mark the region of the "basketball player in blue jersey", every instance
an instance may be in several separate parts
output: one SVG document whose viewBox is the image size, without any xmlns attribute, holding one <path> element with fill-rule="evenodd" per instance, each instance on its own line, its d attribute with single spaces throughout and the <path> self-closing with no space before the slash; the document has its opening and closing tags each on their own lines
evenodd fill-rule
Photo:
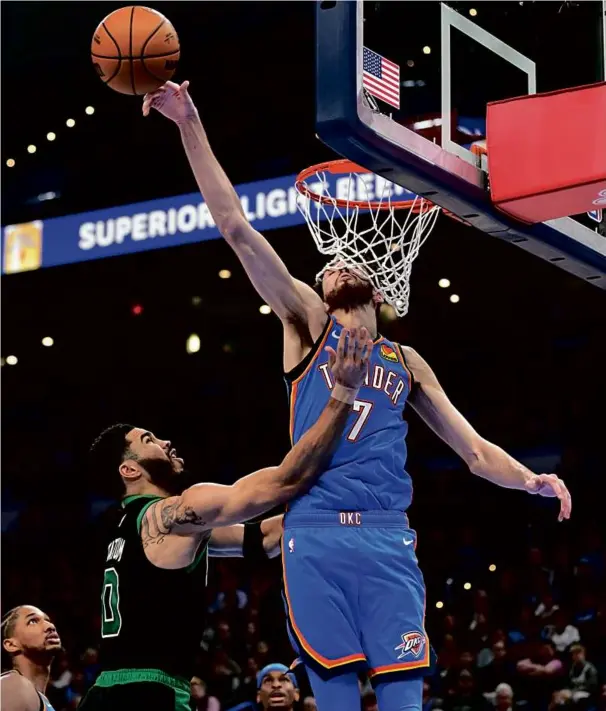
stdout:
<svg viewBox="0 0 606 711">
<path fill-rule="evenodd" d="M 324 352 L 325 344 L 336 343 L 342 328 L 366 326 L 374 341 L 366 379 L 354 404 L 340 444 L 320 479 L 308 493 L 294 501 L 285 515 L 282 547 L 286 603 L 292 641 L 306 664 L 319 711 L 348 711 L 359 706 L 357 666 L 366 665 L 374 682 L 380 711 L 422 708 L 422 671 L 430 666 L 430 649 L 424 625 L 425 589 L 415 554 L 416 537 L 405 516 L 412 499 L 411 479 L 405 470 L 407 426 L 401 414 L 409 403 L 425 421 L 467 464 L 471 472 L 500 486 L 560 499 L 560 520 L 570 517 L 571 499 L 563 482 L 553 474 L 534 474 L 498 447 L 482 438 L 448 399 L 430 367 L 415 350 L 386 340 L 377 331 L 376 306 L 384 299 L 361 270 L 334 261 L 321 275 L 321 296 L 311 287 L 293 278 L 268 241 L 248 223 L 236 192 L 212 152 L 197 111 L 188 93 L 188 81 L 180 86 L 171 82 L 144 98 L 143 115 L 153 108 L 178 124 L 185 151 L 202 194 L 222 235 L 235 251 L 260 296 L 281 319 L 284 330 L 283 366 L 290 393 L 292 442 L 296 442 L 316 420 L 334 385 Z"/>
<path fill-rule="evenodd" d="M 51 663 L 56 655 L 62 648 L 61 641 L 54 625 L 46 614 L 36 607 L 28 605 L 23 605 L 7 611 L 2 620 L 2 653 L 10 659 L 10 670 L 2 674 L 0 679 L 1 711 L 54 711 L 45 694 L 50 674 Z"/>
</svg>

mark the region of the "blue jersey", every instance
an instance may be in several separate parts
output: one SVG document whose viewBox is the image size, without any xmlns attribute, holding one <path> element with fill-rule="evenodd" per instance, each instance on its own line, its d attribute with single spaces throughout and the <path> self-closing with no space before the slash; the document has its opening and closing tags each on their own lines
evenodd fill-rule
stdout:
<svg viewBox="0 0 606 711">
<path fill-rule="evenodd" d="M 412 378 L 400 346 L 379 336 L 374 344 L 365 381 L 354 404 L 342 437 L 323 474 L 308 493 L 290 503 L 289 511 L 300 513 L 319 510 L 338 511 L 372 511 L 377 510 L 406 511 L 412 501 L 412 481 L 405 469 L 407 453 L 405 439 L 408 427 L 403 418 L 403 410 L 412 385 Z M 286 376 L 290 399 L 290 426 L 292 443 L 296 443 L 317 420 L 327 403 L 334 383 L 325 346 L 330 344 L 335 350 L 341 326 L 332 316 L 327 322 L 324 332 L 312 351 L 299 367 Z"/>
</svg>

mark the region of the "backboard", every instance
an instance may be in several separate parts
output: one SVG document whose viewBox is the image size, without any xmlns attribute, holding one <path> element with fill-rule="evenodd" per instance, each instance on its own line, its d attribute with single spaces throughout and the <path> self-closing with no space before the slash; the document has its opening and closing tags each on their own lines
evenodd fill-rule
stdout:
<svg viewBox="0 0 606 711">
<path fill-rule="evenodd" d="M 582 2 L 373 2 L 358 0 L 353 2 L 325 1 L 317 3 L 316 48 L 316 129 L 319 138 L 341 155 L 399 185 L 440 205 L 484 232 L 510 242 L 606 290 L 606 222 L 601 211 L 528 225 L 512 219 L 492 205 L 488 188 L 490 158 L 482 154 L 487 103 L 526 94 L 550 91 L 604 81 L 606 60 L 606 0 Z M 588 117 L 579 112 L 579 133 L 589 120 L 606 124 L 606 117 Z M 370 70 L 382 61 L 382 81 L 378 83 Z"/>
</svg>

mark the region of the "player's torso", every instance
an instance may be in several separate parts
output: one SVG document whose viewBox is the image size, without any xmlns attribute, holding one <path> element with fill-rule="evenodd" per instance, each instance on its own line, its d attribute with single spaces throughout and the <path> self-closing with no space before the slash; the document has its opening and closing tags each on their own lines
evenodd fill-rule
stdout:
<svg viewBox="0 0 606 711">
<path fill-rule="evenodd" d="M 102 626 L 101 661 L 104 672 L 125 669 L 157 669 L 174 676 L 190 679 L 195 654 L 200 642 L 203 630 L 204 616 L 201 612 L 206 584 L 208 560 L 206 546 L 202 545 L 192 566 L 179 570 L 168 570 L 157 568 L 146 558 L 140 537 L 140 521 L 145 511 L 158 497 L 138 496 L 125 498 L 123 513 L 107 547 L 101 598 Z"/>
<path fill-rule="evenodd" d="M 403 418 L 403 411 L 411 386 L 411 377 L 399 346 L 379 336 L 375 341 L 366 378 L 356 400 L 339 444 L 320 479 L 308 493 L 291 503 L 289 511 L 324 510 L 407 510 L 412 494 L 411 480 L 405 470 L 407 424 Z M 325 347 L 330 344 L 335 350 L 341 326 L 331 317 L 322 336 L 309 355 L 296 370 L 286 377 L 290 398 L 290 424 L 292 441 L 296 443 L 317 420 L 326 404 L 334 384 Z"/>
</svg>

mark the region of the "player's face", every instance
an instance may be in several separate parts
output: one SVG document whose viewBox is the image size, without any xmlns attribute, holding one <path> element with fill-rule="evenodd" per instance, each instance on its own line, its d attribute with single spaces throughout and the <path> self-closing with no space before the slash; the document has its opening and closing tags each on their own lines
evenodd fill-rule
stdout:
<svg viewBox="0 0 606 711">
<path fill-rule="evenodd" d="M 181 493 L 183 486 L 181 482 L 185 482 L 184 467 L 184 460 L 178 456 L 176 451 L 169 440 L 162 440 L 149 431 L 141 428 L 136 428 L 127 434 L 128 447 L 136 457 L 137 464 L 145 471 L 151 482 L 171 493 Z"/>
<path fill-rule="evenodd" d="M 20 608 L 12 637 L 5 641 L 5 646 L 9 653 L 22 652 L 29 656 L 47 654 L 52 655 L 62 649 L 61 641 L 54 625 L 46 614 L 36 607 L 27 605 Z"/>
<path fill-rule="evenodd" d="M 330 312 L 341 309 L 347 312 L 357 308 L 371 304 L 377 299 L 377 294 L 371 283 L 361 271 L 343 264 L 337 264 L 324 272 L 322 279 L 323 296 Z"/>
<path fill-rule="evenodd" d="M 261 704 L 264 709 L 292 709 L 295 703 L 299 698 L 299 693 L 289 676 L 283 672 L 275 671 L 266 674 L 263 679 L 257 695 L 257 702 Z"/>
</svg>

